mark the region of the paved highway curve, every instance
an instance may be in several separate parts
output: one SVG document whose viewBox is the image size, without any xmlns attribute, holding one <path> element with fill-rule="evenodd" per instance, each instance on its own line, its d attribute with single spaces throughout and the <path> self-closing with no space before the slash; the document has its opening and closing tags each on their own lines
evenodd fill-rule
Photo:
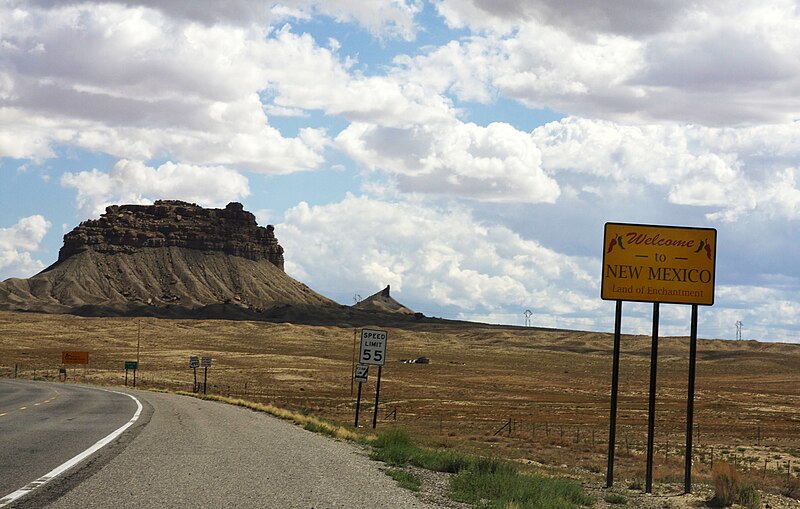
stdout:
<svg viewBox="0 0 800 509">
<path fill-rule="evenodd" d="M 135 401 L 127 395 L 82 386 L 18 380 L 0 380 L 0 499 L 36 480 L 94 445 L 130 420 L 137 408 Z"/>
<path fill-rule="evenodd" d="M 410 492 L 399 488 L 393 480 L 381 472 L 379 463 L 371 462 L 360 447 L 308 432 L 295 425 L 264 414 L 233 406 L 186 397 L 142 391 L 130 391 L 146 408 L 139 423 L 122 435 L 117 443 L 84 466 L 78 467 L 49 489 L 21 500 L 11 508 L 49 507 L 53 509 L 205 507 L 247 508 L 433 508 Z"/>
</svg>

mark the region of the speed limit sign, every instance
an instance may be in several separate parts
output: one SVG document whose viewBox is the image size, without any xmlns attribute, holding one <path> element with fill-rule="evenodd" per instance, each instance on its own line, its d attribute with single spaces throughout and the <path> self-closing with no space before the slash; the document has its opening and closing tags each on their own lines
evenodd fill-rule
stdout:
<svg viewBox="0 0 800 509">
<path fill-rule="evenodd" d="M 361 336 L 361 345 L 358 362 L 362 364 L 369 364 L 383 366 L 385 360 L 387 339 L 388 335 L 386 331 L 377 330 L 363 329 Z"/>
</svg>

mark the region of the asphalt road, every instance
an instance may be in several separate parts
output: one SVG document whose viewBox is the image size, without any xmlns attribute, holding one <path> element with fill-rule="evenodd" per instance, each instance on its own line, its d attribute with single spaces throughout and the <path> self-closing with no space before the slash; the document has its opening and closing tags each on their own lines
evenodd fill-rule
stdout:
<svg viewBox="0 0 800 509">
<path fill-rule="evenodd" d="M 413 493 L 398 487 L 395 482 L 381 471 L 381 464 L 371 461 L 360 447 L 309 432 L 293 424 L 243 408 L 181 396 L 140 391 L 129 391 L 141 401 L 145 409 L 139 422 L 123 434 L 115 444 L 99 453 L 93 460 L 69 473 L 36 495 L 22 499 L 13 508 L 128 508 L 222 507 L 231 508 L 414 508 L 425 509 L 434 507 L 420 501 Z"/>
<path fill-rule="evenodd" d="M 137 406 L 131 398 L 125 395 L 82 386 L 18 380 L 0 380 L 0 499 L 35 480 L 82 452 L 126 423 L 136 411 Z"/>
</svg>

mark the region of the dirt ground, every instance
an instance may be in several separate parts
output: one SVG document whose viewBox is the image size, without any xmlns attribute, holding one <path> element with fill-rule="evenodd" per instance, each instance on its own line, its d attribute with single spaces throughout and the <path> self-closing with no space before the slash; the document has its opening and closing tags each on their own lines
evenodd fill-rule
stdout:
<svg viewBox="0 0 800 509">
<path fill-rule="evenodd" d="M 590 489 L 604 485 L 608 456 L 609 416 L 613 337 L 609 334 L 535 328 L 433 323 L 422 323 L 388 330 L 387 361 L 382 370 L 377 428 L 399 427 L 431 446 L 458 448 L 482 454 L 512 459 L 534 471 L 577 477 Z M 357 388 L 351 381 L 357 328 L 243 321 L 136 318 L 84 318 L 70 315 L 0 312 L 0 375 L 58 380 L 62 351 L 88 351 L 89 366 L 67 366 L 67 380 L 121 386 L 125 379 L 124 361 L 138 360 L 137 387 L 191 390 L 195 379 L 189 356 L 211 356 L 207 392 L 249 399 L 307 412 L 353 426 Z M 654 487 L 661 507 L 691 507 L 704 496 L 712 462 L 727 460 L 771 497 L 782 491 L 800 475 L 800 345 L 714 340 L 699 340 L 695 401 L 693 478 L 698 496 L 680 498 L 683 485 L 689 345 L 688 338 L 660 338 L 659 345 L 654 468 Z M 615 457 L 615 486 L 633 493 L 642 491 L 645 475 L 651 338 L 623 335 Z M 372 427 L 377 371 L 373 366 L 362 390 L 360 425 Z M 776 498 L 770 507 L 797 507 L 792 499 Z M 403 362 L 428 357 L 429 364 Z M 203 368 L 197 369 L 197 378 L 202 383 Z"/>
</svg>

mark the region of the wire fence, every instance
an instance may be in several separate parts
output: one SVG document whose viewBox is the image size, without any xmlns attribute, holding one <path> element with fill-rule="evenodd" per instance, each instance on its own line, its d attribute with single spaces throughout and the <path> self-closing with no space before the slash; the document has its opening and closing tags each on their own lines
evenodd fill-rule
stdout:
<svg viewBox="0 0 800 509">
<path fill-rule="evenodd" d="M 514 415 L 502 418 L 495 414 L 463 415 L 439 406 L 439 410 L 431 411 L 436 405 L 398 404 L 384 400 L 379 407 L 379 422 L 396 426 L 407 426 L 445 437 L 460 438 L 492 444 L 502 441 L 509 445 L 522 448 L 548 447 L 571 451 L 580 451 L 603 455 L 608 453 L 608 425 L 595 417 L 591 422 L 563 422 Z M 696 468 L 712 469 L 715 462 L 726 461 L 740 470 L 764 477 L 784 476 L 791 479 L 800 476 L 800 436 L 797 432 L 796 422 L 766 426 L 759 423 L 706 425 L 698 422 L 693 431 L 693 462 Z M 225 369 L 211 367 L 207 386 L 202 386 L 202 375 L 197 384 L 189 367 L 179 378 L 145 373 L 137 376 L 137 387 L 209 393 L 308 412 L 348 423 L 355 411 L 355 399 L 340 393 L 316 394 L 310 390 L 306 394 L 289 393 L 274 381 L 231 381 L 220 375 Z M 40 368 L 17 363 L 13 365 L 0 365 L 0 377 L 81 383 L 101 382 L 122 385 L 126 370 L 80 366 Z M 685 429 L 672 425 L 664 426 L 668 431 L 657 435 L 655 443 L 655 458 L 665 464 L 682 462 L 685 454 Z M 615 456 L 631 458 L 645 455 L 647 435 L 645 426 L 618 425 Z M 372 413 L 371 404 L 362 404 L 364 412 Z M 132 385 L 132 375 L 127 381 Z"/>
</svg>

